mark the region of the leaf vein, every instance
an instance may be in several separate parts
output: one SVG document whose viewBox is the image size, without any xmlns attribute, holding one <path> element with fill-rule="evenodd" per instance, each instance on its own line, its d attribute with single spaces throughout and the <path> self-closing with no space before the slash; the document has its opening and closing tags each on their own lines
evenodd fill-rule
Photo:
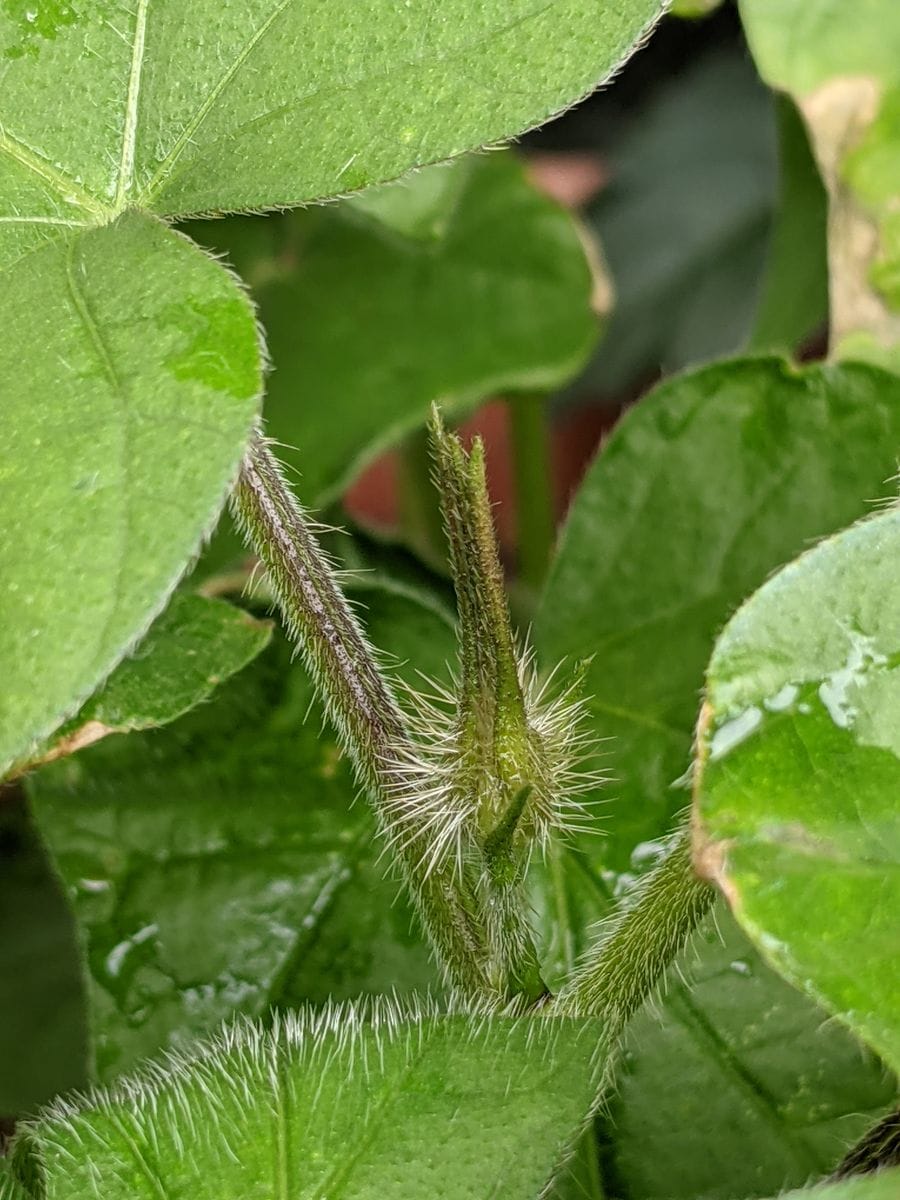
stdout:
<svg viewBox="0 0 900 1200">
<path fill-rule="evenodd" d="M 119 170 L 116 184 L 115 205 L 117 211 L 121 211 L 133 183 L 135 154 L 141 84 L 146 42 L 146 31 L 149 0 L 139 0 L 135 18 L 135 30 L 132 54 L 132 60 L 128 83 Z"/>
<path fill-rule="evenodd" d="M 56 167 L 24 141 L 18 138 L 0 125 L 0 153 L 4 154 L 34 174 L 66 203 L 76 203 L 79 207 L 97 217 L 104 217 L 108 214 L 102 204 L 87 192 L 69 175 Z"/>
<path fill-rule="evenodd" d="M 317 1191 L 316 1200 L 339 1200 L 345 1193 L 361 1160 L 374 1141 L 384 1123 L 391 1104 L 403 1091 L 409 1078 L 420 1065 L 429 1047 L 427 1037 L 423 1037 L 416 1049 L 410 1048 L 408 1059 L 391 1084 L 385 1087 L 367 1111 L 364 1126 L 352 1152 L 330 1170 L 323 1184 Z"/>
<path fill-rule="evenodd" d="M 261 114 L 243 122 L 227 132 L 229 139 L 243 129 L 261 125 L 271 118 L 296 109 L 312 100 L 323 96 L 348 94 L 379 79 L 387 78 L 427 65 L 438 66 L 467 56 L 473 51 L 505 36 L 512 31 L 545 15 L 557 6 L 560 0 L 545 0 L 541 4 L 474 39 L 464 40 L 447 48 L 444 52 L 430 55 L 422 53 L 378 71 L 364 72 L 351 79 L 313 88 L 304 94 L 293 97 Z M 256 31 L 238 56 L 220 78 L 180 136 L 142 193 L 141 203 L 149 207 L 153 198 L 172 177 L 177 163 L 221 94 L 261 40 L 294 0 L 282 0 Z"/>
<path fill-rule="evenodd" d="M 293 0 L 280 0 L 280 2 L 250 38 L 239 54 L 220 77 L 182 132 L 169 153 L 160 165 L 156 173 L 144 190 L 144 202 L 148 203 L 151 196 L 171 174 L 174 165 L 192 139 L 219 97 L 250 55 L 256 46 Z"/>
<path fill-rule="evenodd" d="M 785 1123 L 785 1114 L 775 1098 L 725 1041 L 706 1015 L 693 1001 L 686 986 L 678 985 L 674 990 L 669 1010 L 700 1046 L 706 1050 L 726 1075 L 730 1075 L 748 1098 L 759 1115 L 782 1141 L 793 1151 L 804 1168 L 814 1175 L 818 1169 L 818 1163 L 808 1143 Z"/>
<path fill-rule="evenodd" d="M 80 240 L 77 236 L 70 242 L 66 257 L 66 280 L 72 303 L 112 389 L 120 398 L 121 434 L 120 476 L 123 480 L 127 479 L 129 454 L 131 413 L 126 390 L 120 378 L 111 353 L 105 342 L 97 321 L 92 312 L 87 298 L 76 275 L 76 255 Z M 124 578 L 126 549 L 131 543 L 132 513 L 129 487 L 124 486 L 120 544 L 115 582 L 110 592 L 109 603 L 105 621 L 96 641 L 98 655 L 106 641 L 115 616 Z"/>
</svg>

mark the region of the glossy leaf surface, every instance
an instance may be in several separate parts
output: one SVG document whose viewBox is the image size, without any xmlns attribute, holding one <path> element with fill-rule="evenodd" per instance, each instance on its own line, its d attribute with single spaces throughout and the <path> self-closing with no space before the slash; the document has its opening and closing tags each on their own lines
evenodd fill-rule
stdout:
<svg viewBox="0 0 900 1200">
<path fill-rule="evenodd" d="M 895 508 L 835 536 L 784 569 L 744 605 L 719 638 L 709 671 L 696 810 L 698 862 L 723 888 L 739 920 L 772 963 L 795 984 L 824 1003 L 897 1069 L 900 1064 L 899 975 L 896 932 L 900 898 L 900 823 L 895 797 L 900 779 L 900 611 L 896 602 L 900 512 Z"/>
<path fill-rule="evenodd" d="M 549 667 L 564 656 L 592 658 L 585 688 L 600 736 L 614 739 L 602 745 L 598 763 L 613 779 L 598 797 L 607 801 L 597 815 L 610 837 L 589 842 L 586 850 L 617 871 L 628 870 L 634 846 L 658 837 L 688 796 L 671 786 L 687 769 L 703 674 L 716 634 L 733 609 L 778 566 L 802 551 L 811 539 L 839 528 L 866 512 L 873 500 L 892 493 L 900 435 L 900 382 L 891 374 L 866 366 L 820 367 L 799 371 L 775 360 L 748 360 L 712 366 L 664 384 L 623 417 L 590 470 L 572 506 L 536 623 L 535 639 L 542 661 Z"/>
<path fill-rule="evenodd" d="M 606 1193 L 628 1200 L 718 1200 L 774 1194 L 828 1174 L 896 1098 L 896 1082 L 873 1056 L 863 1053 L 856 1038 L 769 968 L 723 906 L 671 973 L 659 1003 L 637 1018 L 628 1034 L 616 1091 L 610 1102 L 602 1162 Z"/>
<path fill-rule="evenodd" d="M 123 1086 L 94 1106 L 48 1114 L 28 1130 L 28 1146 L 45 1171 L 46 1192 L 36 1191 L 35 1200 L 81 1200 L 100 1182 L 105 1200 L 197 1200 L 344 1197 L 348 1200 L 439 1196 L 446 1200 L 521 1200 L 539 1195 L 593 1101 L 594 1077 L 590 1064 L 597 1036 L 590 1023 L 537 1018 L 519 1021 L 411 1016 L 383 1005 L 373 1023 L 346 1008 L 300 1013 L 269 1034 L 241 1026 L 222 1044 L 199 1048 L 167 1081 L 165 1069 L 147 1077 L 133 1090 Z"/>
<path fill-rule="evenodd" d="M 36 817 L 71 896 L 86 952 L 98 1076 L 107 1080 L 163 1046 L 185 1045 L 235 1012 L 261 1017 L 270 1006 L 428 986 L 436 979 L 405 903 L 393 904 L 401 885 L 384 877 L 388 868 L 366 804 L 353 802 L 358 792 L 332 732 L 324 726 L 307 675 L 281 640 L 220 692 L 215 699 L 166 730 L 110 740 L 44 768 L 28 779 Z M 452 631 L 442 616 L 404 596 L 368 590 L 363 597 L 372 638 L 418 668 L 438 676 L 452 651 Z"/>
<path fill-rule="evenodd" d="M 228 253 L 243 276 L 253 282 L 275 370 L 269 383 L 266 405 L 267 430 L 286 447 L 280 453 L 296 470 L 296 487 L 313 504 L 330 500 L 379 452 L 424 423 L 431 403 L 438 400 L 448 417 L 472 408 L 487 396 L 507 391 L 548 391 L 563 385 L 582 365 L 598 332 L 591 306 L 591 273 L 572 217 L 538 192 L 526 179 L 521 165 L 512 154 L 494 154 L 427 169 L 411 178 L 330 207 L 274 219 L 256 217 L 190 225 L 191 234 Z"/>
<path fill-rule="evenodd" d="M 626 1038 L 613 1089 L 598 1119 L 600 1186 L 586 1194 L 630 1200 L 730 1200 L 734 1196 L 761 1196 L 831 1172 L 855 1141 L 896 1099 L 896 1080 L 872 1055 L 863 1052 L 856 1038 L 770 968 L 722 904 L 674 964 L 658 1000 L 635 1018 Z M 632 870 L 617 876 L 591 866 L 584 851 L 563 851 L 536 880 L 535 903 L 550 956 L 544 971 L 555 988 L 591 942 L 586 928 L 624 899 L 640 873 L 651 868 L 664 843 L 662 826 L 659 843 L 641 843 L 634 852 Z M 559 1186 L 561 1199 L 581 1195 L 577 1162 Z"/>
<path fill-rule="evenodd" d="M 187 241 L 151 218 L 129 213 L 114 224 L 44 244 L 1 274 L 0 319 L 5 335 L 0 350 L 0 436 L 4 448 L 0 551 L 5 586 L 0 604 L 0 657 L 4 683 L 0 706 L 0 771 L 27 753 L 100 684 L 124 652 L 148 627 L 216 518 L 234 474 L 261 390 L 260 353 L 252 307 L 231 277 Z"/>
</svg>

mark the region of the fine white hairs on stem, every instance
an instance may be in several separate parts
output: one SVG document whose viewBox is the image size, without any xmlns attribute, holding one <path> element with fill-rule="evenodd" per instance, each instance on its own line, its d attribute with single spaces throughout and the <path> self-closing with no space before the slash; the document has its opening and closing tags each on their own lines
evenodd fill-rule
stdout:
<svg viewBox="0 0 900 1200">
<path fill-rule="evenodd" d="M 596 832 L 593 794 L 604 781 L 603 773 L 588 767 L 596 753 L 596 739 L 589 723 L 579 677 L 560 688 L 558 669 L 542 679 L 537 670 L 531 650 L 519 652 L 517 670 L 528 737 L 519 762 L 507 759 L 503 765 L 510 768 L 506 779 L 487 765 L 480 769 L 466 743 L 465 702 L 458 679 L 448 686 L 423 678 L 422 687 L 399 687 L 399 700 L 406 713 L 410 741 L 389 763 L 390 785 L 385 792 L 386 834 L 390 846 L 401 852 L 417 838 L 417 830 L 427 827 L 428 835 L 421 843 L 425 854 L 418 866 L 427 873 L 448 862 L 461 875 L 480 841 L 480 813 L 502 807 L 502 793 L 515 795 L 528 788 L 527 798 L 514 835 L 526 858 L 536 849 L 543 854 L 553 838 Z"/>
</svg>

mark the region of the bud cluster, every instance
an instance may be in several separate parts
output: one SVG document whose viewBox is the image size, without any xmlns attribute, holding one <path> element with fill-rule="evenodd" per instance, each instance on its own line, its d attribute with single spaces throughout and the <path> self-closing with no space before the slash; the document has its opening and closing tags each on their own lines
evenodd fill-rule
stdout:
<svg viewBox="0 0 900 1200">
<path fill-rule="evenodd" d="M 591 742 L 583 718 L 580 678 L 561 688 L 554 677 L 541 682 L 531 653 L 519 647 L 512 629 L 487 490 L 483 446 L 477 439 L 468 453 L 455 435 L 446 432 L 436 412 L 431 421 L 432 447 L 459 613 L 459 664 L 457 677 L 449 690 L 432 684 L 430 694 L 408 692 L 410 740 L 387 773 L 392 780 L 387 799 L 387 833 L 394 847 L 405 849 L 414 842 L 423 848 L 422 872 L 445 868 L 448 862 L 481 900 L 495 961 L 493 971 L 503 989 L 535 999 L 541 990 L 522 885 L 533 848 L 543 849 L 553 834 L 576 831 L 589 825 L 584 795 L 598 783 L 596 777 L 580 767 Z"/>
</svg>

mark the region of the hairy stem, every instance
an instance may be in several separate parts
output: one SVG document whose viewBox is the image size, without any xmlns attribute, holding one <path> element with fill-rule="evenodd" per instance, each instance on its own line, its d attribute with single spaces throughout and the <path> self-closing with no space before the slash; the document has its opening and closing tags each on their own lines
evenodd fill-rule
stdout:
<svg viewBox="0 0 900 1200">
<path fill-rule="evenodd" d="M 717 892 L 695 873 L 692 862 L 690 830 L 683 827 L 675 837 L 665 858 L 638 886 L 628 905 L 602 928 L 599 940 L 558 998 L 555 1006 L 567 1013 L 599 1017 L 610 1045 L 620 1036 L 629 1021 L 661 981 L 663 974 L 710 908 Z"/>
<path fill-rule="evenodd" d="M 867 1174 L 887 1168 L 900 1167 L 900 1109 L 896 1109 L 881 1120 L 850 1150 L 829 1178 L 835 1181 L 855 1176 Z"/>
<path fill-rule="evenodd" d="M 542 586 L 550 560 L 554 538 L 554 513 L 544 397 L 539 395 L 520 395 L 509 400 L 508 404 L 513 460 L 516 512 L 519 578 L 536 591 Z"/>
<path fill-rule="evenodd" d="M 487 487 L 484 447 L 478 439 L 467 453 L 456 436 L 446 432 L 435 409 L 430 426 L 436 481 L 440 496 L 459 614 L 461 674 L 458 716 L 459 781 L 474 818 L 471 834 L 480 850 L 484 870 L 479 889 L 485 910 L 488 939 L 501 973 L 501 989 L 511 999 L 519 997 L 529 1006 L 541 1002 L 549 995 L 542 978 L 522 885 L 529 854 L 516 846 L 517 833 L 533 789 L 529 780 L 535 740 L 529 729 L 515 641 L 512 628 Z"/>
<path fill-rule="evenodd" d="M 289 632 L 299 645 L 331 718 L 383 825 L 389 824 L 385 798 L 396 785 L 400 759 L 415 754 L 401 709 L 355 616 L 337 584 L 333 568 L 314 537 L 313 524 L 284 480 L 279 466 L 263 436 L 257 431 L 251 439 L 231 502 L 235 516 L 249 542 L 265 566 Z M 422 864 L 429 859 L 426 828 L 417 828 L 414 813 L 402 837 L 392 839 L 406 881 L 423 924 L 451 984 L 472 999 L 485 999 L 490 993 L 487 970 L 489 951 L 476 900 L 449 865 L 439 864 L 427 872 Z"/>
</svg>

